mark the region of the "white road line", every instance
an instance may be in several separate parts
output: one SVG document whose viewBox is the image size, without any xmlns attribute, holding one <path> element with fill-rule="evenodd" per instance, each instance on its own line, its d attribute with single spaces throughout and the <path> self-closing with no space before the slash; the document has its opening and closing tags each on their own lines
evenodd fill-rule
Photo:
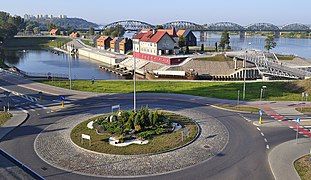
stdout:
<svg viewBox="0 0 311 180">
<path fill-rule="evenodd" d="M 293 126 L 289 126 L 289 128 L 293 129 Z"/>
<path fill-rule="evenodd" d="M 266 148 L 269 149 L 270 149 L 269 145 L 267 143 Z"/>
<path fill-rule="evenodd" d="M 37 106 L 41 108 L 47 110 L 45 109 L 49 109 L 48 108 L 40 104 L 36 104 Z"/>
<path fill-rule="evenodd" d="M 304 126 L 304 128 L 311 128 L 311 126 Z"/>
<path fill-rule="evenodd" d="M 261 135 L 264 136 L 264 133 L 261 132 Z"/>
<path fill-rule="evenodd" d="M 266 138 L 264 138 L 264 141 L 267 143 L 268 142 Z"/>
<path fill-rule="evenodd" d="M 256 128 L 258 129 L 256 130 L 261 131 L 259 127 Z"/>
<path fill-rule="evenodd" d="M 28 111 L 22 108 L 16 108 L 18 109 L 25 113 L 30 113 Z"/>
</svg>

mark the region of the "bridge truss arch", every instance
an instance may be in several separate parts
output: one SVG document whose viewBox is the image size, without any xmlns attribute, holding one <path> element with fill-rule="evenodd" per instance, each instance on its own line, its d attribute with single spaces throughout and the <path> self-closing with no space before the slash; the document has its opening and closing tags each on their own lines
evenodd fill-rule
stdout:
<svg viewBox="0 0 311 180">
<path fill-rule="evenodd" d="M 217 22 L 219 23 L 208 24 L 210 25 L 206 24 L 204 26 L 207 30 L 214 31 L 245 31 L 245 28 L 242 26 L 238 24 L 230 22 Z"/>
<path fill-rule="evenodd" d="M 148 23 L 140 21 L 134 20 L 125 20 L 123 21 L 119 21 L 111 23 L 103 27 L 103 31 L 104 30 L 108 28 L 115 27 L 118 25 L 119 25 L 123 26 L 126 30 L 134 31 L 137 31 L 143 29 L 147 29 L 154 28 L 154 26 Z"/>
<path fill-rule="evenodd" d="M 273 24 L 269 23 L 255 23 L 257 24 L 252 24 L 247 26 L 246 29 L 248 31 L 280 31 L 280 28 L 277 26 Z"/>
<path fill-rule="evenodd" d="M 175 22 L 171 22 L 164 24 L 163 25 L 164 29 L 169 29 L 174 27 L 176 29 L 189 29 L 195 31 L 203 30 L 204 28 L 203 26 L 192 22 L 182 21 L 173 21 Z"/>
<path fill-rule="evenodd" d="M 291 23 L 293 24 L 288 24 L 281 27 L 281 30 L 288 31 L 309 31 L 311 30 L 309 26 L 303 24 L 297 23 Z"/>
</svg>

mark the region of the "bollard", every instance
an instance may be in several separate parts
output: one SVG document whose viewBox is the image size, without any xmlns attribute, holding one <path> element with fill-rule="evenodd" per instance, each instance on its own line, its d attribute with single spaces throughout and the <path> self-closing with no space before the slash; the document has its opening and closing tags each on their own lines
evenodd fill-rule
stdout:
<svg viewBox="0 0 311 180">
<path fill-rule="evenodd" d="M 263 124 L 261 115 L 259 119 L 259 124 Z"/>
<path fill-rule="evenodd" d="M 61 102 L 61 107 L 64 107 L 64 101 Z"/>
</svg>

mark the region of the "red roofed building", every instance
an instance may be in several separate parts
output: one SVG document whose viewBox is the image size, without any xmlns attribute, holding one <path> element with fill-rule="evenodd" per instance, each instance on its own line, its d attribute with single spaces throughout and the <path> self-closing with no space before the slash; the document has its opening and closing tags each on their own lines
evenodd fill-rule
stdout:
<svg viewBox="0 0 311 180">
<path fill-rule="evenodd" d="M 60 35 L 60 33 L 59 29 L 51 29 L 50 34 L 51 35 L 53 36 Z"/>
<path fill-rule="evenodd" d="M 180 60 L 178 59 L 171 58 L 164 55 L 168 55 L 177 54 L 179 50 L 180 49 L 176 49 L 175 47 L 176 42 L 174 40 L 172 36 L 170 36 L 168 32 L 164 30 L 156 31 L 158 30 L 150 30 L 146 31 L 142 31 L 133 37 L 133 56 L 137 58 L 171 65 L 180 63 Z M 178 38 L 177 34 L 176 35 Z"/>
<path fill-rule="evenodd" d="M 80 34 L 77 32 L 72 32 L 69 36 L 72 38 L 76 38 L 80 37 Z"/>
</svg>

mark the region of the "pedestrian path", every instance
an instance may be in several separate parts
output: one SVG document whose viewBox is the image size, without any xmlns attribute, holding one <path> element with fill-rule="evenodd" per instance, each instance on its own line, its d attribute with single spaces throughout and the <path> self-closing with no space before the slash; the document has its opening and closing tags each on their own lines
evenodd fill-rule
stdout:
<svg viewBox="0 0 311 180">
<path fill-rule="evenodd" d="M 266 114 L 270 116 L 274 119 L 281 122 L 285 125 L 287 125 L 287 126 L 295 131 L 296 131 L 300 132 L 298 133 L 306 137 L 310 137 L 311 139 L 311 133 L 310 129 L 307 128 L 300 124 L 299 124 L 295 121 L 297 117 L 299 117 L 303 116 L 303 114 L 297 111 L 296 111 L 294 107 L 290 108 L 279 108 L 266 106 L 262 106 L 264 107 L 260 107 L 265 111 Z"/>
<path fill-rule="evenodd" d="M 281 144 L 277 146 L 269 153 L 268 158 L 269 164 L 271 168 L 273 174 L 276 180 L 299 180 L 300 178 L 297 172 L 294 167 L 294 161 L 303 156 L 309 153 L 311 145 L 311 139 L 307 138 L 302 138 L 298 140 L 298 144 L 295 139 Z"/>
<path fill-rule="evenodd" d="M 15 111 L 10 111 L 10 113 L 14 116 L 9 120 L 4 124 L 4 125 L 0 127 L 0 140 L 11 131 L 22 123 L 27 119 L 28 115 L 26 112 L 27 111 L 22 111 L 19 110 Z"/>
</svg>

